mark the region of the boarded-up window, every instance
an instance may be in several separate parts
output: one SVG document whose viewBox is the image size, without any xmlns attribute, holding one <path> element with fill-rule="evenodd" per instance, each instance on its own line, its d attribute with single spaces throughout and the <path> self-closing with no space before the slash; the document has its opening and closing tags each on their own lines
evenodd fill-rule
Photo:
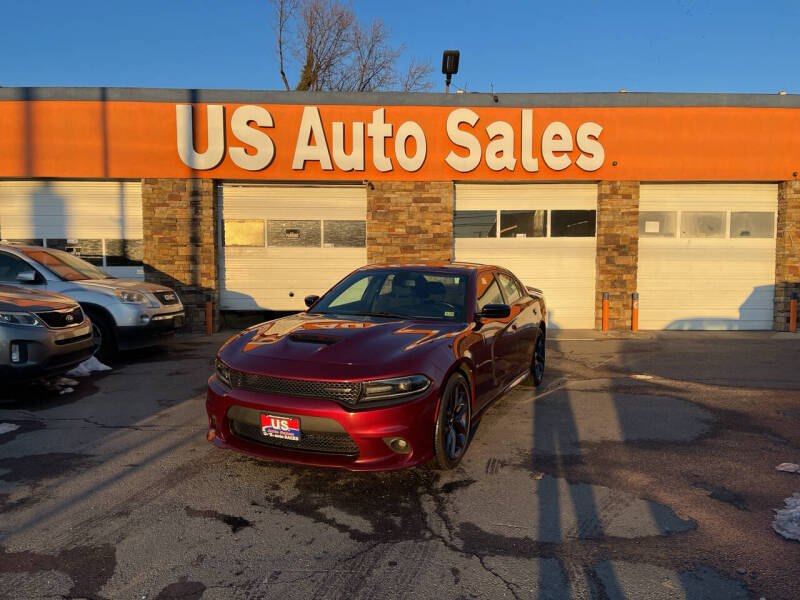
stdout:
<svg viewBox="0 0 800 600">
<path fill-rule="evenodd" d="M 265 229 L 263 220 L 226 220 L 223 222 L 224 236 L 224 245 L 229 247 L 234 246 L 259 247 L 264 247 L 265 241 L 264 235 Z"/>
<path fill-rule="evenodd" d="M 324 247 L 366 247 L 366 221 L 356 220 L 326 220 L 324 223 Z"/>
<path fill-rule="evenodd" d="M 321 222 L 318 220 L 270 220 L 267 224 L 267 242 L 269 247 L 321 247 Z"/>
<path fill-rule="evenodd" d="M 143 261 L 143 241 L 139 239 L 106 239 L 105 243 L 106 247 L 106 266 L 110 267 L 129 266 L 141 266 Z"/>
<path fill-rule="evenodd" d="M 676 233 L 677 214 L 673 211 L 643 211 L 639 213 L 639 231 L 640 237 L 675 237 Z"/>
<path fill-rule="evenodd" d="M 774 237 L 774 224 L 775 214 L 772 212 L 731 212 L 730 233 L 731 238 L 741 238 L 745 237 L 756 238 L 770 238 Z"/>
<path fill-rule="evenodd" d="M 681 217 L 681 237 L 690 238 L 724 238 L 725 212 L 682 212 Z"/>
</svg>

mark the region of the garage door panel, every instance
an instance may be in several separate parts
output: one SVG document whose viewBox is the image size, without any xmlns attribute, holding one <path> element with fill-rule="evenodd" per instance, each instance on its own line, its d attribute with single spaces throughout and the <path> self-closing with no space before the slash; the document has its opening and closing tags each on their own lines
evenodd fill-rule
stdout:
<svg viewBox="0 0 800 600">
<path fill-rule="evenodd" d="M 723 238 L 649 238 L 643 235 L 639 241 L 638 288 L 640 298 L 639 324 L 641 329 L 731 329 L 772 329 L 775 274 L 775 238 L 730 238 L 727 230 Z M 679 217 L 682 212 L 703 211 L 725 212 L 727 228 L 732 211 L 777 211 L 777 187 L 772 184 L 643 184 L 641 188 L 640 211 L 674 211 Z"/>
<path fill-rule="evenodd" d="M 526 285 L 537 287 L 543 291 L 548 305 L 550 328 L 594 328 L 595 305 L 596 238 L 562 237 L 490 237 L 486 238 L 455 238 L 455 258 L 459 261 L 495 264 L 509 269 Z M 456 211 L 473 210 L 596 210 L 597 184 L 459 184 L 456 188 Z"/>
<path fill-rule="evenodd" d="M 304 310 L 304 296 L 322 294 L 346 275 L 367 262 L 366 247 L 307 247 L 267 246 L 247 247 L 223 246 L 221 253 L 221 308 L 228 310 Z M 335 186 L 244 185 L 224 184 L 221 189 L 222 220 L 305 221 L 323 221 L 319 231 L 324 229 L 325 220 L 366 220 L 366 193 L 363 186 Z M 324 243 L 320 235 L 319 244 Z"/>
<path fill-rule="evenodd" d="M 141 242 L 143 238 L 141 189 L 141 181 L 0 181 L 0 239 L 19 240 L 23 239 L 66 240 L 106 240 L 107 253 L 117 240 L 133 240 Z M 143 266 L 139 265 L 121 267 L 109 266 L 103 268 L 116 277 L 144 280 Z M 80 252 L 72 246 L 75 253 Z"/>
</svg>

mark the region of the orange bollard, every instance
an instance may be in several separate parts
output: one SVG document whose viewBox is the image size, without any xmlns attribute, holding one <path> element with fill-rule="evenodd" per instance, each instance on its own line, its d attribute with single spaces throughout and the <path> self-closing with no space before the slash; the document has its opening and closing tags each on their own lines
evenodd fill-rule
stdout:
<svg viewBox="0 0 800 600">
<path fill-rule="evenodd" d="M 213 306 L 211 301 L 206 301 L 205 306 L 206 334 L 210 336 L 213 332 Z"/>
<path fill-rule="evenodd" d="M 609 293 L 605 292 L 602 295 L 602 331 L 607 333 L 609 326 Z"/>
<path fill-rule="evenodd" d="M 639 296 L 637 292 L 632 293 L 631 321 L 631 329 L 634 333 L 638 331 L 638 323 L 639 301 Z"/>
<path fill-rule="evenodd" d="M 797 294 L 793 294 L 790 304 L 789 332 L 796 333 L 797 329 L 797 311 L 798 305 Z"/>
</svg>

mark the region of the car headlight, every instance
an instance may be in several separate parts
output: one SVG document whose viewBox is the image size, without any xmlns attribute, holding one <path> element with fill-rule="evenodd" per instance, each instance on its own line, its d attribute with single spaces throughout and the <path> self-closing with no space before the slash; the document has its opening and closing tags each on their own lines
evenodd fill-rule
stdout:
<svg viewBox="0 0 800 600">
<path fill-rule="evenodd" d="M 216 374 L 219 379 L 225 384 L 230 387 L 232 387 L 231 382 L 231 369 L 220 360 L 216 358 Z"/>
<path fill-rule="evenodd" d="M 7 324 L 28 326 L 43 327 L 44 325 L 41 320 L 32 313 L 24 312 L 0 312 L 0 324 Z"/>
<path fill-rule="evenodd" d="M 144 304 L 151 305 L 151 300 L 147 296 L 142 293 L 135 291 L 115 290 L 115 293 L 122 303 L 139 304 Z"/>
<path fill-rule="evenodd" d="M 395 399 L 420 393 L 425 390 L 430 386 L 431 382 L 426 376 L 418 374 L 404 377 L 367 381 L 363 383 L 363 391 L 360 402 L 366 402 L 377 401 L 387 399 Z"/>
</svg>

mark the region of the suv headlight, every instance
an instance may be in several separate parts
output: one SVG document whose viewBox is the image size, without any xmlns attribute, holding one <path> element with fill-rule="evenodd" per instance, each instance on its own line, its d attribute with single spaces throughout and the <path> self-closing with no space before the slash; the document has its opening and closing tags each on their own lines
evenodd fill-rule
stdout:
<svg viewBox="0 0 800 600">
<path fill-rule="evenodd" d="M 230 387 L 232 387 L 231 382 L 231 369 L 220 360 L 216 358 L 216 374 L 219 379 L 225 384 Z"/>
<path fill-rule="evenodd" d="M 32 313 L 24 312 L 0 312 L 0 324 L 7 324 L 28 326 L 43 327 L 44 325 L 41 320 Z"/>
<path fill-rule="evenodd" d="M 133 304 L 142 304 L 151 305 L 151 300 L 147 296 L 140 292 L 134 291 L 116 290 L 114 292 L 121 302 Z"/>
<path fill-rule="evenodd" d="M 363 383 L 363 392 L 360 402 L 366 402 L 377 401 L 387 399 L 395 399 L 420 393 L 425 390 L 430 386 L 431 382 L 426 376 L 417 374 L 405 377 L 367 381 Z"/>
</svg>

